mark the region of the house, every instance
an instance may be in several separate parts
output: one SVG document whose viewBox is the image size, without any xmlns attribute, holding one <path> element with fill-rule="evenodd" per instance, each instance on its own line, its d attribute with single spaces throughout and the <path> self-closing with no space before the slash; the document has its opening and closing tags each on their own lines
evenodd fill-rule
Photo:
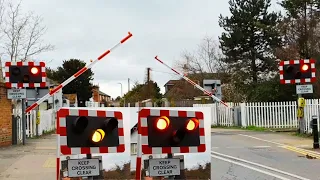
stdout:
<svg viewBox="0 0 320 180">
<path fill-rule="evenodd" d="M 171 90 L 174 86 L 175 85 L 181 81 L 183 80 L 170 80 L 164 85 L 165 88 L 165 92 L 167 92 Z"/>
<path fill-rule="evenodd" d="M 181 79 L 177 80 L 170 80 L 164 85 L 165 89 L 164 97 L 167 98 L 171 98 L 183 100 L 198 100 L 204 98 L 208 98 L 203 92 L 195 87 L 184 79 Z M 188 78 L 190 79 L 200 86 L 203 86 L 203 79 L 220 79 L 222 84 L 222 87 L 230 82 L 230 77 L 228 74 L 222 73 L 204 73 L 200 74 L 190 74 Z"/>
<path fill-rule="evenodd" d="M 138 133 L 137 126 L 137 122 L 131 129 L 131 141 L 130 143 L 131 157 L 130 156 L 131 160 L 130 166 L 131 171 L 136 171 L 136 167 L 137 149 Z M 152 158 L 162 158 L 166 157 L 166 154 L 151 154 Z M 144 160 L 149 159 L 150 155 L 142 155 L 142 168 L 144 168 Z"/>
<path fill-rule="evenodd" d="M 93 86 L 92 91 L 92 97 L 94 102 L 99 102 L 100 104 L 104 104 L 105 106 L 105 102 L 110 103 L 111 101 L 111 96 L 110 96 L 105 93 L 101 91 L 100 91 L 99 87 L 100 88 L 98 85 L 94 85 L 96 86 Z"/>
<path fill-rule="evenodd" d="M 26 106 L 28 107 L 35 103 L 37 98 L 38 99 L 46 95 L 51 90 L 59 85 L 60 84 L 48 78 L 46 78 L 46 87 L 36 88 L 38 89 L 30 88 L 26 88 L 27 94 L 27 99 Z M 53 95 L 39 105 L 39 110 L 43 110 L 54 109 L 56 110 L 63 106 L 62 90 L 59 90 Z"/>
<path fill-rule="evenodd" d="M 78 106 L 77 95 L 78 94 L 63 94 L 64 97 L 63 98 L 68 100 L 70 102 L 68 102 L 70 107 L 77 107 Z M 66 100 L 65 103 L 67 103 Z"/>
</svg>

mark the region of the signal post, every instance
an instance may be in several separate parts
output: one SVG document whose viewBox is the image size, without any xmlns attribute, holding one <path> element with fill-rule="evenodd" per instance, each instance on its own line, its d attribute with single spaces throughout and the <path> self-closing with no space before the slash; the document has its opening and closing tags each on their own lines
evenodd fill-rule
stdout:
<svg viewBox="0 0 320 180">
<path fill-rule="evenodd" d="M 149 159 L 149 172 L 150 176 L 167 177 L 170 179 L 175 179 L 175 177 L 180 175 L 180 159 L 173 158 L 173 153 L 197 153 L 206 151 L 204 121 L 202 112 L 196 111 L 182 111 L 174 110 L 152 109 L 143 109 L 139 111 L 138 130 L 139 138 L 142 146 L 138 146 L 138 151 L 136 171 L 136 179 L 141 179 L 141 160 L 142 154 L 168 154 L 167 159 Z M 165 170 L 161 170 L 160 166 L 166 167 L 164 166 L 170 167 Z"/>
<path fill-rule="evenodd" d="M 303 98 L 303 94 L 312 94 L 313 92 L 313 88 L 312 83 L 316 81 L 316 75 L 315 60 L 313 59 L 305 59 L 301 60 L 297 60 L 281 61 L 280 64 L 279 68 L 280 74 L 280 83 L 283 84 L 297 84 L 296 87 L 298 97 L 298 101 L 297 117 L 299 120 L 299 131 L 300 133 L 304 133 L 305 125 L 304 113 L 305 99 Z"/>
<path fill-rule="evenodd" d="M 31 88 L 33 89 L 43 87 L 41 88 L 46 87 L 46 80 L 45 63 L 43 62 L 24 62 L 20 61 L 22 62 L 6 62 L 5 65 L 5 84 L 8 89 L 14 89 L 12 90 L 22 89 L 25 93 L 25 94 L 22 99 L 21 97 L 22 107 L 22 115 L 23 133 L 23 137 L 22 142 L 24 146 L 26 142 L 26 112 L 25 114 L 26 104 L 26 88 Z M 12 98 L 15 99 L 19 99 L 17 98 Z M 38 127 L 38 123 L 36 126 Z"/>
<path fill-rule="evenodd" d="M 83 108 L 61 108 L 58 112 L 57 128 L 58 140 L 57 138 L 58 143 L 57 160 L 59 162 L 57 165 L 57 172 L 60 172 L 60 153 L 64 155 L 85 154 L 87 155 L 87 159 L 76 159 L 68 160 L 68 167 L 66 177 L 85 177 L 92 178 L 100 175 L 99 160 L 100 159 L 92 158 L 91 154 L 96 153 L 122 153 L 125 151 L 123 121 L 122 113 L 119 111 L 95 110 Z M 85 171 L 79 170 L 81 169 L 88 169 Z"/>
</svg>

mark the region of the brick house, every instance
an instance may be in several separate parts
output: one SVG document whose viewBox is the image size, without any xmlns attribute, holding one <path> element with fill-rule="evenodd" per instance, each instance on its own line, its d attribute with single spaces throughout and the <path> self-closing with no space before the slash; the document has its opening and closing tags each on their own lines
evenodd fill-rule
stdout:
<svg viewBox="0 0 320 180">
<path fill-rule="evenodd" d="M 180 80 L 170 80 L 164 85 L 165 89 L 164 97 L 166 98 L 170 98 L 171 97 L 175 99 L 187 100 L 203 98 L 203 97 L 207 98 L 207 95 L 204 95 L 204 93 L 183 79 L 178 79 Z M 230 78 L 228 74 L 220 73 L 221 74 L 215 73 L 204 73 L 202 74 L 189 74 L 188 77 L 190 79 L 202 87 L 203 87 L 203 79 L 219 79 L 221 80 L 222 86 L 227 84 L 230 80 Z"/>
<path fill-rule="evenodd" d="M 100 90 L 99 86 L 98 85 L 94 85 L 96 86 L 93 86 L 92 91 L 92 97 L 94 102 L 99 102 L 100 104 L 104 104 L 105 102 L 110 103 L 111 101 L 111 96 L 110 96 L 105 93 L 101 91 Z"/>
<path fill-rule="evenodd" d="M 12 145 L 12 134 L 13 136 L 12 129 L 12 104 L 11 100 L 7 99 L 7 90 L 4 83 L 0 83 L 0 107 L 1 111 L 0 116 L 0 147 Z"/>
</svg>

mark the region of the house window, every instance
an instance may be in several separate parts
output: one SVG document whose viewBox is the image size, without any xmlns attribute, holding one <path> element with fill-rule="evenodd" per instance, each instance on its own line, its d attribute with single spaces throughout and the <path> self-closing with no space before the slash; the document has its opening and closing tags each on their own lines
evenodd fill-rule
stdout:
<svg viewBox="0 0 320 180">
<path fill-rule="evenodd" d="M 137 143 L 131 143 L 131 155 L 136 155 L 137 153 Z"/>
</svg>

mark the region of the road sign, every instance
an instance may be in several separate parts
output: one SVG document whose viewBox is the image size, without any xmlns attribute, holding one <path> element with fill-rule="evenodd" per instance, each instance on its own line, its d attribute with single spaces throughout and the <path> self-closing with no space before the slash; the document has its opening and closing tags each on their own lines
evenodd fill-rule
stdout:
<svg viewBox="0 0 320 180">
<path fill-rule="evenodd" d="M 99 159 L 72 159 L 68 160 L 68 177 L 82 177 L 95 176 L 99 176 L 100 172 Z"/>
<path fill-rule="evenodd" d="M 72 108 L 64 107 L 59 110 L 57 114 L 58 118 L 57 128 L 60 140 L 60 150 L 63 155 L 80 154 L 107 153 L 123 153 L 125 150 L 124 138 L 123 119 L 121 111 L 113 111 L 99 110 L 80 108 Z M 113 117 L 114 121 L 108 121 L 105 128 L 104 126 L 100 127 L 100 125 L 104 125 L 105 121 L 101 121 L 98 119 L 108 119 Z M 110 124 L 117 123 L 117 128 L 110 129 Z M 95 141 L 99 136 L 101 141 Z M 92 134 L 90 133 L 95 132 Z"/>
<path fill-rule="evenodd" d="M 222 95 L 221 82 L 220 80 L 206 79 L 204 79 L 203 82 L 203 88 L 209 92 L 210 92 L 220 99 L 222 99 Z"/>
<path fill-rule="evenodd" d="M 7 92 L 7 98 L 10 99 L 22 99 L 26 98 L 26 89 L 8 89 Z"/>
<path fill-rule="evenodd" d="M 22 87 L 26 88 L 45 87 L 46 87 L 46 70 L 45 72 L 46 67 L 44 62 L 24 62 L 20 61 L 22 62 L 6 62 L 5 65 L 5 79 L 6 87 L 9 88 L 15 87 L 16 88 Z"/>
<path fill-rule="evenodd" d="M 313 59 L 304 59 L 302 60 L 297 60 L 281 61 L 279 65 L 280 81 L 281 84 L 289 84 L 306 83 L 315 82 L 316 80 L 316 73 L 315 60 Z"/>
<path fill-rule="evenodd" d="M 204 152 L 206 151 L 205 136 L 204 120 L 203 113 L 199 111 L 185 111 L 175 110 L 153 109 L 142 109 L 139 113 L 139 117 L 138 122 L 141 127 L 141 141 L 142 139 L 141 145 L 143 154 L 155 154 L 178 153 L 185 153 Z M 185 123 L 186 127 L 182 129 L 182 125 Z M 188 129 L 192 127 L 196 129 Z"/>
<path fill-rule="evenodd" d="M 149 159 L 149 175 L 152 177 L 167 176 L 171 176 L 180 175 L 180 159 L 178 158 L 171 158 L 169 159 Z"/>
<path fill-rule="evenodd" d="M 305 85 L 296 85 L 296 93 L 299 94 L 312 94 L 313 92 L 313 86 L 312 84 L 309 84 Z"/>
</svg>

